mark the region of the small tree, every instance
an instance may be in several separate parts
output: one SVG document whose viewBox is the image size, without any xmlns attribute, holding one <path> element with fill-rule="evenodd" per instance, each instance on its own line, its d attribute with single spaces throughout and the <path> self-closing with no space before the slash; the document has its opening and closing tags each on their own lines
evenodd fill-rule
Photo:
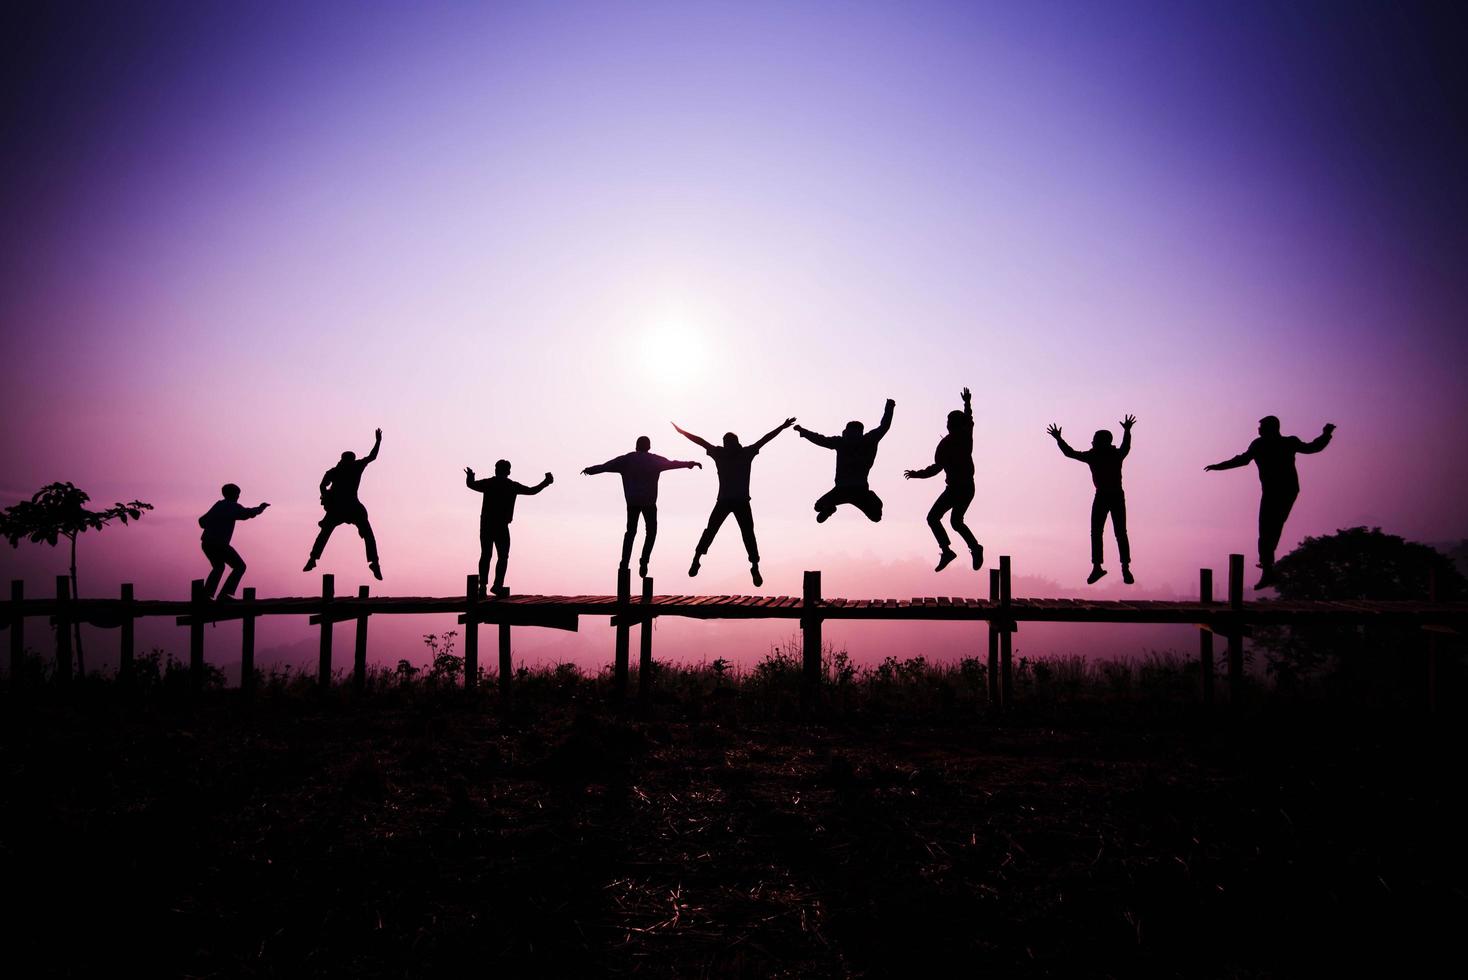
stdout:
<svg viewBox="0 0 1468 980">
<path fill-rule="evenodd" d="M 70 553 L 69 574 L 72 597 L 79 598 L 76 556 L 78 535 L 90 530 L 99 531 L 114 520 L 127 524 L 129 520 L 139 520 L 145 510 L 154 509 L 151 504 L 136 500 L 126 503 L 119 502 L 102 511 L 88 510 L 85 505 L 90 501 L 89 495 L 72 484 L 57 482 L 42 487 L 31 498 L 0 511 L 0 532 L 14 548 L 24 539 L 53 546 L 63 537 L 68 540 Z M 73 622 L 74 640 L 80 673 L 86 674 L 79 622 Z"/>
<path fill-rule="evenodd" d="M 1459 601 L 1468 595 L 1468 584 L 1451 559 L 1431 547 L 1382 532 L 1380 528 L 1355 527 L 1320 537 L 1309 537 L 1276 564 L 1279 597 L 1288 600 L 1427 600 L 1430 582 L 1435 582 L 1437 598 L 1442 601 Z M 1400 652 L 1422 644 L 1420 630 L 1372 625 L 1257 628 L 1254 638 L 1270 653 L 1270 668 L 1285 681 L 1337 667 L 1355 651 Z"/>
</svg>

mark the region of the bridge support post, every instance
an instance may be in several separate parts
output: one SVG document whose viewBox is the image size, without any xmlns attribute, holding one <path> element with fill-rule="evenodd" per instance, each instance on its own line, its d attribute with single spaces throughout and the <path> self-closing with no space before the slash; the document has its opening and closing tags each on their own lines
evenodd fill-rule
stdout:
<svg viewBox="0 0 1468 980">
<path fill-rule="evenodd" d="M 653 667 L 652 648 L 652 632 L 653 624 L 650 612 L 653 595 L 653 578 L 642 578 L 641 604 L 648 613 L 647 617 L 640 625 L 639 687 L 638 694 L 639 701 L 646 707 L 651 696 Z"/>
<path fill-rule="evenodd" d="M 243 607 L 241 643 L 241 688 L 246 697 L 253 695 L 256 684 L 255 657 L 255 616 L 252 611 L 256 600 L 256 589 L 248 586 L 243 591 L 242 603 Z"/>
<path fill-rule="evenodd" d="M 318 689 L 324 692 L 329 688 L 332 670 L 332 646 L 334 625 L 331 607 L 334 601 L 334 576 L 330 574 L 322 574 L 322 585 L 319 658 L 318 671 Z"/>
<path fill-rule="evenodd" d="M 364 606 L 358 613 L 356 620 L 353 669 L 353 689 L 359 695 L 365 692 L 367 669 L 367 642 L 369 614 Z M 369 586 L 363 585 L 359 587 L 358 598 L 362 600 L 368 599 L 370 594 Z"/>
<path fill-rule="evenodd" d="M 479 659 L 478 578 L 477 574 L 471 574 L 466 577 L 466 610 L 464 622 L 464 687 L 467 692 L 476 690 L 478 681 Z"/>
<path fill-rule="evenodd" d="M 134 586 L 130 583 L 123 583 L 120 590 L 119 653 L 119 681 L 125 687 L 131 686 L 134 678 L 135 639 L 133 606 L 134 596 Z"/>
<path fill-rule="evenodd" d="M 1000 583 L 1000 603 L 1004 618 L 1000 639 L 1001 699 L 1001 705 L 1006 710 L 1012 706 L 1013 699 L 1012 645 L 1013 625 L 1012 614 L 1011 557 L 1006 555 L 1000 557 L 999 579 Z"/>
<path fill-rule="evenodd" d="M 1000 632 L 999 624 L 992 612 L 988 624 L 987 677 L 987 690 L 990 707 L 997 708 L 1001 707 L 1000 692 L 999 640 Z M 991 568 L 989 578 L 989 599 L 992 604 L 998 602 L 1000 597 L 1000 571 L 996 568 Z"/>
<path fill-rule="evenodd" d="M 623 567 L 618 570 L 616 613 L 617 618 L 614 663 L 614 682 L 613 699 L 619 703 L 625 700 L 627 692 L 629 668 L 630 625 L 627 621 L 627 615 L 630 611 L 630 569 Z"/>
<path fill-rule="evenodd" d="M 1202 702 L 1206 706 L 1212 706 L 1214 702 L 1214 680 L 1213 634 L 1211 629 L 1199 628 L 1199 658 Z M 1200 603 L 1205 606 L 1211 605 L 1213 601 L 1213 582 L 1212 569 L 1204 568 L 1200 570 Z"/>
<path fill-rule="evenodd" d="M 801 624 L 802 628 L 802 696 L 807 706 L 813 705 L 821 682 L 822 626 L 823 620 L 818 610 L 822 603 L 821 592 L 821 571 L 804 571 L 803 582 L 803 597 Z"/>
<path fill-rule="evenodd" d="M 1229 585 L 1228 600 L 1230 612 L 1233 613 L 1228 634 L 1228 667 L 1231 707 L 1236 708 L 1241 707 L 1244 691 L 1243 648 L 1243 634 L 1244 624 L 1242 620 L 1244 579 L 1244 555 L 1232 553 L 1229 557 Z"/>
<path fill-rule="evenodd" d="M 190 609 L 190 653 L 189 670 L 191 686 L 195 692 L 203 687 L 205 665 L 204 652 L 204 617 L 206 613 L 207 601 L 204 592 L 204 579 L 191 580 Z"/>
</svg>

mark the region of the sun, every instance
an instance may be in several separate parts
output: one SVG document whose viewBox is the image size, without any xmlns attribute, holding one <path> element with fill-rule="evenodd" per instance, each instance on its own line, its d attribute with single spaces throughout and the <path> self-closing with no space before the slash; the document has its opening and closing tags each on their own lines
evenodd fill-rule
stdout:
<svg viewBox="0 0 1468 980">
<path fill-rule="evenodd" d="M 655 377 L 670 383 L 684 383 L 701 377 L 709 359 L 709 347 L 703 331 L 686 319 L 670 319 L 656 323 L 647 329 L 638 347 L 640 359 L 648 371 Z"/>
</svg>

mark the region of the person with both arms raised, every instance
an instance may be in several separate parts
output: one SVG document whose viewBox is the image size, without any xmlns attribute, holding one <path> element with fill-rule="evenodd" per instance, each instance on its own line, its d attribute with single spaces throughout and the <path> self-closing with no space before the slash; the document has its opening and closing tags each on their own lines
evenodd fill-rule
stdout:
<svg viewBox="0 0 1468 980">
<path fill-rule="evenodd" d="M 1058 426 L 1051 424 L 1047 431 L 1055 439 L 1064 456 L 1087 463 L 1090 468 L 1095 489 L 1091 513 L 1091 545 L 1093 566 L 1086 583 L 1092 585 L 1107 573 L 1103 566 L 1103 536 L 1106 519 L 1110 516 L 1116 537 L 1124 584 L 1135 584 L 1130 568 L 1131 556 L 1127 531 L 1126 503 L 1122 485 L 1122 464 L 1131 449 L 1131 430 L 1136 421 L 1135 416 L 1127 415 L 1121 424 L 1124 432 L 1120 447 L 1114 447 L 1110 430 L 1099 430 L 1094 433 L 1092 447 L 1085 451 L 1076 451 L 1065 442 Z"/>
<path fill-rule="evenodd" d="M 759 568 L 759 556 L 750 503 L 750 478 L 753 459 L 765 445 L 797 421 L 792 416 L 750 446 L 741 445 L 736 433 L 725 433 L 722 446 L 715 446 L 673 424 L 676 431 L 703 448 L 714 459 L 719 480 L 718 495 L 705 529 L 697 545 L 689 571 L 689 576 L 696 576 L 700 569 L 701 557 L 706 554 L 725 519 L 732 513 L 740 527 L 750 566 L 751 579 L 755 587 L 761 587 L 764 582 Z"/>
<path fill-rule="evenodd" d="M 621 475 L 627 511 L 627 520 L 622 549 L 620 570 L 628 570 L 640 516 L 645 528 L 644 541 L 639 564 L 639 575 L 645 579 L 648 575 L 649 562 L 657 535 L 657 503 L 660 475 L 667 470 L 683 468 L 703 468 L 700 462 L 671 460 L 650 452 L 651 440 L 646 436 L 639 436 L 635 444 L 635 451 L 584 469 L 583 474 L 617 473 Z"/>
<path fill-rule="evenodd" d="M 869 486 L 869 474 L 874 463 L 879 443 L 890 429 L 896 402 L 889 398 L 886 402 L 882 421 L 873 431 L 865 432 L 861 421 L 849 421 L 839 437 L 826 436 L 798 426 L 794 429 L 803 438 L 819 446 L 836 450 L 835 486 L 815 502 L 816 522 L 826 522 L 840 504 L 849 504 L 856 507 L 874 523 L 882 520 L 883 502 Z"/>
</svg>

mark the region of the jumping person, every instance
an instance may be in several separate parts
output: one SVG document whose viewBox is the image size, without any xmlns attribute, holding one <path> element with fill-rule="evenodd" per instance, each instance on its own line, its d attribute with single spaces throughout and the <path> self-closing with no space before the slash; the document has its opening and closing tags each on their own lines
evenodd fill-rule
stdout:
<svg viewBox="0 0 1468 980">
<path fill-rule="evenodd" d="M 232 535 L 237 521 L 251 519 L 259 515 L 271 505 L 263 503 L 249 509 L 237 503 L 242 489 L 237 485 L 230 483 L 221 488 L 222 499 L 216 502 L 197 522 L 202 529 L 201 546 L 212 567 L 205 584 L 205 596 L 222 600 L 232 599 L 246 569 L 246 564 L 231 544 Z M 231 569 L 230 574 L 216 597 L 215 592 L 226 565 Z"/>
<path fill-rule="evenodd" d="M 1225 461 L 1205 466 L 1205 471 L 1217 471 L 1241 467 L 1250 462 L 1256 463 L 1262 490 L 1258 521 L 1258 551 L 1261 576 L 1254 589 L 1261 589 L 1275 585 L 1275 554 L 1284 526 L 1299 492 L 1299 481 L 1294 458 L 1298 453 L 1313 454 L 1322 451 L 1330 442 L 1336 425 L 1325 424 L 1320 436 L 1308 443 L 1295 436 L 1282 437 L 1280 419 L 1271 415 L 1260 419 L 1258 427 L 1259 435 L 1243 453 Z"/>
<path fill-rule="evenodd" d="M 792 416 L 750 446 L 742 446 L 733 432 L 725 433 L 722 446 L 714 446 L 705 440 L 682 429 L 674 423 L 675 430 L 704 449 L 715 462 L 719 480 L 718 495 L 705 529 L 697 544 L 689 572 L 689 576 L 696 576 L 700 569 L 701 557 L 706 554 L 725 519 L 732 513 L 739 525 L 750 566 L 751 579 L 755 587 L 762 587 L 763 581 L 759 568 L 759 557 L 750 503 L 750 478 L 753 459 L 765 445 L 796 421 Z"/>
<path fill-rule="evenodd" d="M 1091 449 L 1081 452 L 1073 450 L 1063 438 L 1059 427 L 1051 423 L 1047 430 L 1065 456 L 1087 463 L 1091 471 L 1095 492 L 1091 512 L 1091 545 L 1093 566 L 1086 583 L 1092 585 L 1107 573 L 1103 566 L 1103 535 L 1106 519 L 1110 516 L 1116 537 L 1124 584 L 1135 584 L 1130 568 L 1130 550 L 1126 522 L 1126 506 L 1122 483 L 1122 463 L 1130 451 L 1132 427 L 1137 419 L 1128 414 L 1121 424 L 1124 432 L 1120 447 L 1114 447 L 1110 430 L 1099 430 L 1095 432 Z"/>
<path fill-rule="evenodd" d="M 800 436 L 817 445 L 836 450 L 835 486 L 815 502 L 818 523 L 830 518 L 838 505 L 845 503 L 855 506 L 873 522 L 881 521 L 883 504 L 877 494 L 870 489 L 868 479 L 881 440 L 890 428 L 896 401 L 889 398 L 886 402 L 883 418 L 879 426 L 868 434 L 860 421 L 849 421 L 840 437 L 824 436 L 799 426 L 794 427 Z"/>
<path fill-rule="evenodd" d="M 354 525 L 363 539 L 370 570 L 377 580 L 382 579 L 375 537 L 369 521 L 367 511 L 358 498 L 358 492 L 364 468 L 378 457 L 382 433 L 380 428 L 375 431 L 375 441 L 371 453 L 359 460 L 352 451 L 343 452 L 338 463 L 324 474 L 319 487 L 325 515 L 319 523 L 320 530 L 303 571 L 310 571 L 316 566 L 334 529 L 341 524 Z"/>
<path fill-rule="evenodd" d="M 983 549 L 964 521 L 965 513 L 975 494 L 973 451 L 973 418 L 970 390 L 966 387 L 962 390 L 963 411 L 949 411 L 947 418 L 947 433 L 936 447 L 933 465 L 920 469 L 910 469 L 903 472 L 906 479 L 928 479 L 943 471 L 946 478 L 946 486 L 929 511 L 926 519 L 940 548 L 940 555 L 935 571 L 941 571 L 958 556 L 950 547 L 950 539 L 942 524 L 944 513 L 950 513 L 951 526 L 963 538 L 971 553 L 973 569 L 981 569 L 983 562 Z"/>
<path fill-rule="evenodd" d="M 645 531 L 639 566 L 639 576 L 647 578 L 650 558 L 657 535 L 657 500 L 660 474 L 667 470 L 682 468 L 703 468 L 700 462 L 670 460 L 650 452 L 650 438 L 641 435 L 635 442 L 635 451 L 584 469 L 582 474 L 619 473 L 622 478 L 627 514 L 620 569 L 628 570 L 639 518 L 643 521 Z"/>
<path fill-rule="evenodd" d="M 480 522 L 480 556 L 478 566 L 478 588 L 480 597 L 485 597 L 487 575 L 491 552 L 497 553 L 494 584 L 490 591 L 499 596 L 509 594 L 504 582 L 510 547 L 509 523 L 512 523 L 516 496 L 538 494 L 553 482 L 553 475 L 546 471 L 543 481 L 531 488 L 509 479 L 511 464 L 504 459 L 495 463 L 495 477 L 476 480 L 472 468 L 465 467 L 466 487 L 483 495 Z"/>
</svg>

